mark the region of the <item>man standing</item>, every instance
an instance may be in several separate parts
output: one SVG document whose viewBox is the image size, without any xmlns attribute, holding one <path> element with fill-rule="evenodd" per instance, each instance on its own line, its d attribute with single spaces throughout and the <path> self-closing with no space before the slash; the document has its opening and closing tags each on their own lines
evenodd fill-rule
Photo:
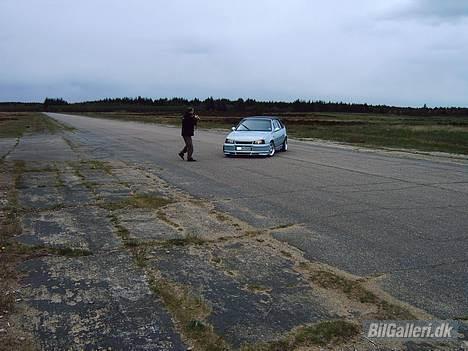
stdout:
<svg viewBox="0 0 468 351">
<path fill-rule="evenodd" d="M 181 134 L 184 140 L 185 146 L 182 151 L 178 154 L 183 160 L 186 152 L 187 154 L 187 161 L 192 162 L 197 161 L 192 158 L 193 150 L 193 146 L 192 137 L 194 134 L 194 129 L 197 124 L 199 117 L 194 114 L 194 108 L 189 108 L 184 114 L 182 118 L 182 127 Z"/>
</svg>

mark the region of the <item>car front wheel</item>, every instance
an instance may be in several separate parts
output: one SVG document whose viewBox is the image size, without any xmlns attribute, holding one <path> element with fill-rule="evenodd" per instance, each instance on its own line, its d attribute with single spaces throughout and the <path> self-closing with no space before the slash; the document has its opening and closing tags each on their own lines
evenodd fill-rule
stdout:
<svg viewBox="0 0 468 351">
<path fill-rule="evenodd" d="M 270 144 L 269 152 L 269 156 L 272 157 L 275 153 L 275 146 L 273 141 L 271 141 Z"/>
</svg>

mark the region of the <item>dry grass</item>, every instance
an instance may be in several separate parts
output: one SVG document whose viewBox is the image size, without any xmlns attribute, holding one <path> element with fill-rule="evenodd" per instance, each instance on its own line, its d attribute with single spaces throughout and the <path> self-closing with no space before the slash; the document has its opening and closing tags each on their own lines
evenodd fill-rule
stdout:
<svg viewBox="0 0 468 351">
<path fill-rule="evenodd" d="M 29 134 L 40 133 L 56 133 L 61 130 L 67 129 L 68 130 L 72 130 L 72 128 L 61 124 L 43 114 L 35 112 L 9 113 L 7 112 L 0 112 L 0 138 L 14 138 L 20 137 L 27 133 Z"/>
<path fill-rule="evenodd" d="M 401 149 L 413 149 L 425 151 L 437 151 L 468 154 L 468 116 L 408 116 L 400 115 L 353 113 L 284 113 L 280 115 L 287 127 L 289 136 L 299 138 L 315 138 L 371 147 L 387 147 Z M 119 112 L 107 113 L 100 113 L 83 113 L 95 117 L 173 125 L 180 125 L 180 117 L 176 115 Z M 200 128 L 228 129 L 240 121 L 241 117 L 201 116 Z"/>
</svg>

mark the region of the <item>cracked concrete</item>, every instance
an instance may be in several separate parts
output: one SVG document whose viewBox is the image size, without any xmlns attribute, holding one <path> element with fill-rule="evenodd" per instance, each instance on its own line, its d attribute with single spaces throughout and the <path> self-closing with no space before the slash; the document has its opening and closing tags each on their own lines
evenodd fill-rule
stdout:
<svg viewBox="0 0 468 351">
<path fill-rule="evenodd" d="M 178 230 L 169 225 L 165 222 L 160 220 L 156 211 L 144 209 L 128 209 L 116 211 L 116 215 L 120 224 L 124 226 L 129 232 L 129 238 L 138 240 L 139 242 L 143 241 L 179 239 L 184 238 L 184 235 Z"/>
<path fill-rule="evenodd" d="M 24 313 L 17 317 L 17 325 L 35 335 L 42 350 L 74 349 L 92 350 L 98 347 L 117 349 L 150 350 L 180 350 L 184 348 L 180 337 L 171 326 L 171 319 L 158 298 L 151 293 L 143 273 L 134 267 L 131 257 L 123 252 L 113 252 L 79 258 L 44 258 L 27 261 L 19 268 L 25 272 L 22 281 L 25 287 L 19 295 L 23 300 L 19 307 Z"/>
<path fill-rule="evenodd" d="M 15 149 L 19 142 L 19 138 L 2 138 L 0 141 L 0 160 L 4 159 Z"/>
<path fill-rule="evenodd" d="M 392 302 L 413 305 L 422 310 L 421 316 L 455 316 L 465 313 L 467 291 L 461 289 L 468 280 L 462 246 L 453 250 L 453 262 L 440 255 L 440 246 L 463 242 L 464 220 L 459 218 L 467 199 L 459 193 L 432 186 L 431 194 L 404 193 L 421 189 L 406 181 L 404 172 L 398 170 L 382 178 L 376 170 L 365 180 L 363 166 L 347 161 L 340 167 L 327 167 L 327 177 L 307 170 L 293 156 L 288 172 L 271 176 L 262 169 L 253 171 L 247 160 L 232 160 L 242 165 L 234 170 L 246 176 L 253 172 L 255 177 L 239 183 L 233 170 L 221 174 L 218 165 L 205 172 L 198 164 L 189 169 L 185 163 L 174 165 L 159 152 L 154 158 L 133 144 L 114 139 L 112 134 L 100 134 L 99 126 L 92 131 L 81 130 L 48 140 L 37 136 L 23 138 L 5 160 L 25 160 L 25 168 L 16 185 L 23 232 L 14 239 L 20 243 L 54 248 L 90 250 L 89 257 L 65 251 L 63 255 L 43 254 L 20 264 L 22 274 L 14 325 L 33 337 L 41 349 L 95 349 L 99 347 L 182 350 L 197 343 L 186 332 L 149 283 L 149 275 L 155 273 L 185 287 L 209 306 L 211 313 L 202 321 L 234 348 L 282 338 L 295 328 L 307 324 L 335 318 L 359 320 L 376 313 L 375 305 L 355 301 L 342 292 L 317 286 L 300 267 L 300 263 L 325 264 L 339 275 L 354 274 L 350 280 L 365 278 L 373 283 L 379 296 L 386 296 L 384 290 L 393 294 Z M 116 206 L 138 194 L 163 199 L 169 202 L 155 207 Z M 452 224 L 439 223 L 438 211 L 448 208 L 448 198 L 454 211 Z M 414 199 L 416 206 L 407 206 L 408 218 L 397 213 L 406 199 Z M 425 245 L 417 250 L 412 240 L 403 248 L 400 241 L 416 236 Z M 450 184 L 462 184 L 463 172 L 453 171 Z M 369 216 L 377 206 L 382 214 L 369 221 Z M 273 160 L 261 160 L 263 167 L 274 167 Z M 432 210 L 432 222 L 419 209 Z M 348 345 L 363 346 L 362 340 L 352 339 Z M 289 184 L 284 177 L 293 173 L 295 181 Z M 438 242 L 435 228 L 445 234 Z M 420 181 L 435 184 L 435 176 Z M 345 179 L 338 173 L 352 169 Z M 441 294 L 440 285 L 451 288 Z M 384 254 L 382 247 L 397 255 Z M 432 195 L 440 197 L 428 205 Z M 3 180 L 13 175 L 0 173 Z M 265 193 L 260 198 L 254 194 L 259 191 Z M 291 195 L 295 201 L 282 201 Z M 373 154 L 375 162 L 384 162 Z M 360 190 L 367 195 L 359 199 Z"/>
<path fill-rule="evenodd" d="M 326 299 L 313 291 L 302 277 L 292 269 L 293 264 L 290 260 L 278 256 L 255 241 L 219 244 L 211 246 L 189 247 L 155 248 L 148 255 L 149 266 L 158 269 L 166 277 L 186 286 L 202 296 L 212 310 L 209 320 L 213 325 L 215 331 L 234 347 L 269 340 L 278 339 L 295 327 L 305 324 L 332 318 L 329 312 Z"/>
<path fill-rule="evenodd" d="M 113 250 L 121 246 L 120 241 L 113 234 L 113 228 L 111 223 L 107 216 L 107 211 L 97 207 L 80 207 L 68 208 L 52 211 L 42 211 L 39 213 L 29 213 L 24 216 L 22 220 L 23 233 L 16 240 L 29 245 L 43 245 L 53 247 L 67 247 L 75 249 L 79 249 L 88 250 L 95 253 L 106 251 Z"/>
</svg>

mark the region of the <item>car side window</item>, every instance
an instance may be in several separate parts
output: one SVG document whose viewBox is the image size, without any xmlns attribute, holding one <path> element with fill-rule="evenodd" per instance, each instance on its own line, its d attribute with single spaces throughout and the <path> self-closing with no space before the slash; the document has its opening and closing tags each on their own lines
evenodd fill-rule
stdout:
<svg viewBox="0 0 468 351">
<path fill-rule="evenodd" d="M 275 129 L 279 128 L 278 122 L 275 120 L 273 120 L 273 130 L 277 130 Z"/>
<path fill-rule="evenodd" d="M 277 120 L 278 123 L 281 129 L 284 128 L 284 125 L 282 121 L 281 120 Z"/>
</svg>

